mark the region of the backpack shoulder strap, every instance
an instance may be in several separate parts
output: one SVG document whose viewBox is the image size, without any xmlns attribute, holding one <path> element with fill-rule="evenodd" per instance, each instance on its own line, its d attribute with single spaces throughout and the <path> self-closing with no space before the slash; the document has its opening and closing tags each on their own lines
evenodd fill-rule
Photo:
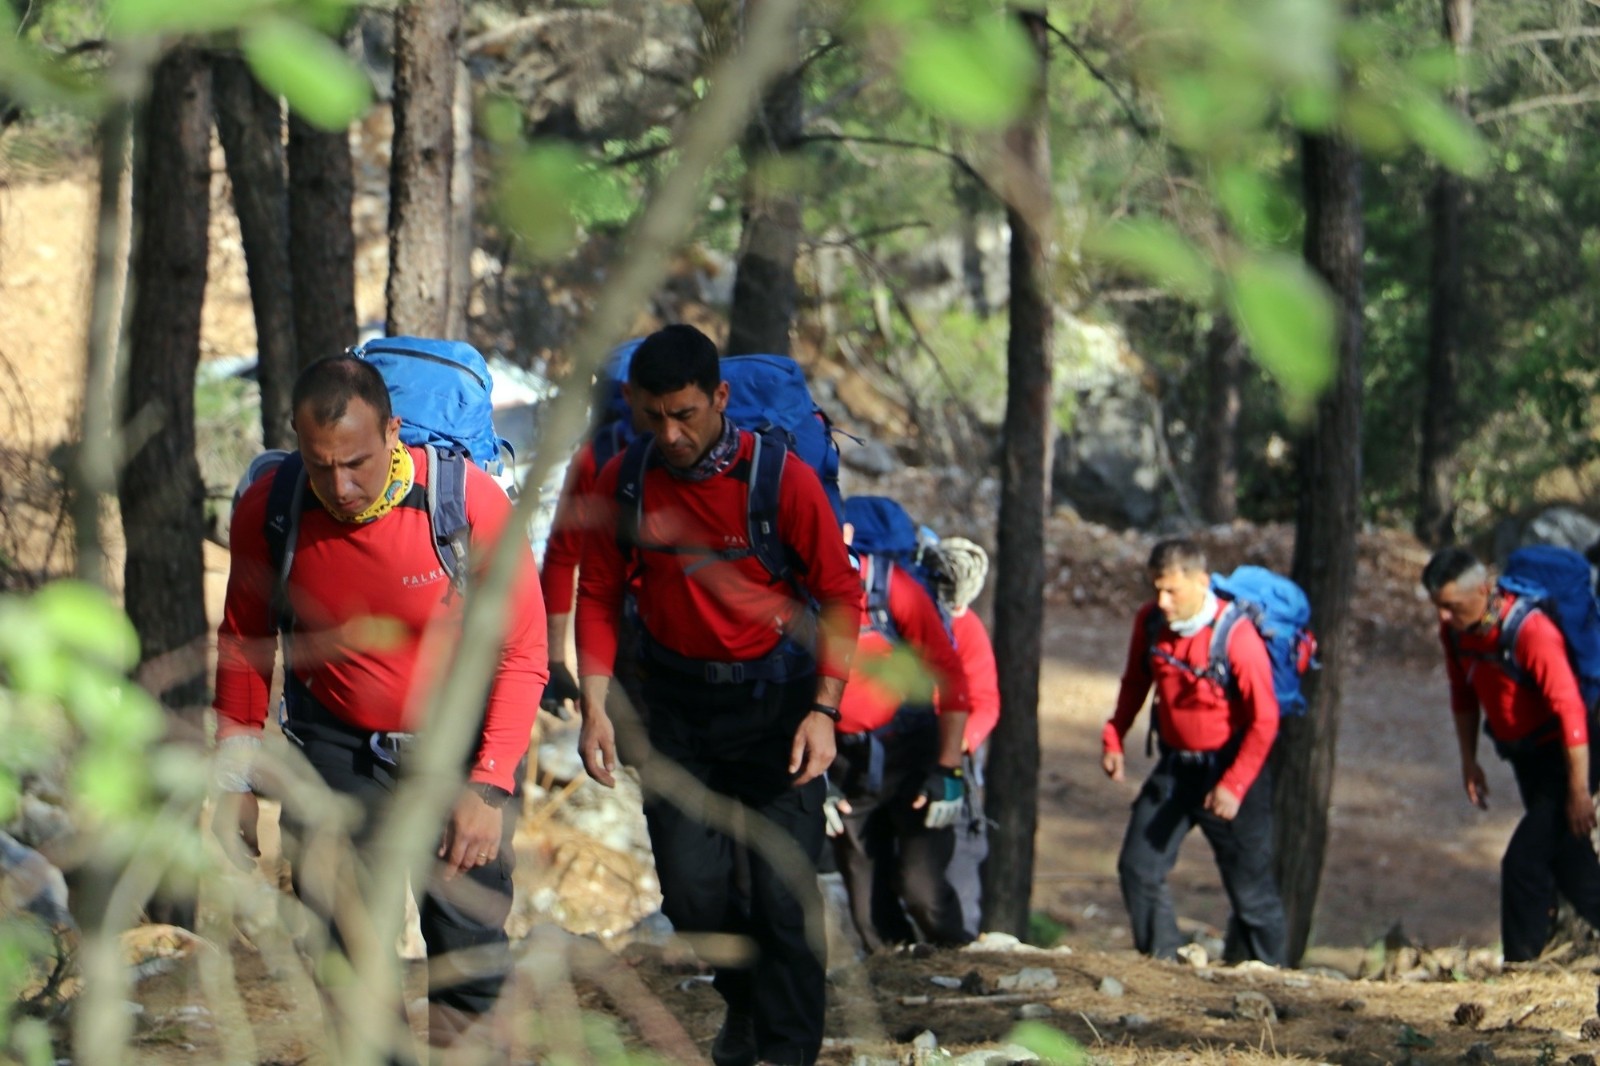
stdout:
<svg viewBox="0 0 1600 1066">
<path fill-rule="evenodd" d="M 892 643 L 898 643 L 900 636 L 890 609 L 890 592 L 894 563 L 887 555 L 869 554 L 862 557 L 862 564 L 867 567 L 866 610 L 869 627 L 877 632 Z"/>
<path fill-rule="evenodd" d="M 1516 659 L 1515 652 L 1517 640 L 1524 625 L 1531 614 L 1544 608 L 1529 595 L 1518 595 L 1502 620 L 1496 647 L 1496 660 L 1503 670 L 1519 684 L 1531 681 L 1529 674 Z"/>
<path fill-rule="evenodd" d="M 287 591 L 288 578 L 292 568 L 307 480 L 302 457 L 297 450 L 288 454 L 273 471 L 265 512 L 264 533 L 274 577 L 270 623 L 274 631 L 287 632 L 293 625 L 293 615 Z"/>
<path fill-rule="evenodd" d="M 1254 617 L 1250 611 L 1236 601 L 1224 600 L 1221 605 L 1218 617 L 1214 620 L 1208 665 L 1206 673 L 1231 693 L 1235 680 L 1227 652 L 1232 633 L 1239 623 L 1248 618 L 1254 623 Z"/>
<path fill-rule="evenodd" d="M 751 551 L 775 579 L 793 581 L 793 567 L 790 556 L 779 535 L 778 524 L 782 476 L 789 450 L 780 433 L 753 433 L 753 447 L 747 492 L 748 534 Z"/>
<path fill-rule="evenodd" d="M 643 486 L 654 444 L 654 435 L 646 434 L 634 439 L 624 451 L 615 492 L 618 509 L 616 537 L 618 545 L 625 555 L 633 553 L 638 547 L 643 510 Z"/>
<path fill-rule="evenodd" d="M 453 448 L 442 449 L 427 443 L 424 447 L 428 459 L 429 471 L 426 497 L 435 550 L 457 595 L 464 593 L 469 571 L 470 526 L 466 514 L 466 456 Z"/>
</svg>

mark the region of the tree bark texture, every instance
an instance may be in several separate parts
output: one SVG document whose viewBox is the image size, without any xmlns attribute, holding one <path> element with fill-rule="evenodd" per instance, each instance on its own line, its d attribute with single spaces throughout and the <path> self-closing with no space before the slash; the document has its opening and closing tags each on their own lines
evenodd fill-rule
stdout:
<svg viewBox="0 0 1600 1066">
<path fill-rule="evenodd" d="M 1241 404 L 1240 386 L 1243 363 L 1243 342 L 1231 317 L 1219 311 L 1207 336 L 1204 357 L 1205 402 L 1197 430 L 1196 453 L 1198 508 L 1204 521 L 1214 524 L 1232 522 L 1237 516 L 1237 438 Z"/>
<path fill-rule="evenodd" d="M 1440 547 L 1455 540 L 1455 495 L 1459 372 L 1465 303 L 1462 244 L 1465 191 L 1463 180 L 1440 165 L 1429 203 L 1431 237 L 1430 285 L 1424 395 L 1421 407 L 1420 496 L 1415 525 L 1416 536 L 1431 547 Z M 1473 26 L 1473 0 L 1441 0 L 1444 38 L 1462 58 L 1471 46 Z M 1452 91 L 1452 103 L 1464 116 L 1469 115 L 1469 97 L 1465 84 Z"/>
<path fill-rule="evenodd" d="M 1283 720 L 1274 755 L 1275 862 L 1288 920 L 1290 962 L 1297 962 L 1308 941 L 1324 861 L 1343 676 L 1349 647 L 1349 615 L 1356 574 L 1356 545 L 1360 522 L 1362 359 L 1362 259 L 1364 248 L 1359 154 L 1339 139 L 1310 135 L 1302 137 L 1306 211 L 1305 258 L 1333 290 L 1337 313 L 1337 366 L 1333 385 L 1317 404 L 1315 422 L 1299 448 L 1300 490 L 1292 577 L 1306 590 L 1312 606 L 1312 625 L 1320 640 L 1322 669 L 1307 676 L 1309 708 L 1305 716 Z"/>
<path fill-rule="evenodd" d="M 475 179 L 473 159 L 473 88 L 469 67 L 462 61 L 457 70 L 453 109 L 454 151 L 451 179 L 451 244 L 449 292 L 446 325 L 447 337 L 467 338 L 473 280 L 472 255 L 476 244 L 474 211 Z"/>
<path fill-rule="evenodd" d="M 263 442 L 267 448 L 292 448 L 290 397 L 297 370 L 293 285 L 289 254 L 289 226 L 282 110 L 278 99 L 258 85 L 245 62 L 237 56 L 218 55 L 213 58 L 212 72 L 218 134 L 223 146 L 235 209 L 239 221 L 257 335 Z"/>
<path fill-rule="evenodd" d="M 747 172 L 744 185 L 743 230 L 734 283 L 727 350 L 730 355 L 757 353 L 788 355 L 798 296 L 795 270 L 801 235 L 801 202 L 781 164 L 793 151 L 801 134 L 802 114 L 801 72 L 792 69 L 777 80 L 765 93 L 762 106 L 746 131 L 741 150 Z"/>
<path fill-rule="evenodd" d="M 150 96 L 140 127 L 134 193 L 136 244 L 128 374 L 123 422 L 130 452 L 119 479 L 119 495 L 126 542 L 125 601 L 142 646 L 141 680 L 153 693 L 197 728 L 207 701 L 206 652 L 208 628 L 203 593 L 204 489 L 196 456 L 194 386 L 199 356 L 201 310 L 206 282 L 211 171 L 209 157 L 212 116 L 211 66 L 202 52 L 184 48 L 170 53 L 156 66 Z"/>
<path fill-rule="evenodd" d="M 995 643 L 1002 709 L 1001 720 L 992 740 L 987 776 L 1005 785 L 988 791 L 988 811 L 994 822 L 983 890 L 984 929 L 1027 936 L 1034 869 L 1039 761 L 1038 704 L 1044 606 L 1044 539 L 1052 435 L 1052 307 L 1046 250 L 1049 231 L 1050 156 L 1043 71 L 1048 60 L 1048 28 L 1041 10 L 1019 8 L 1015 13 L 1039 56 L 1040 74 L 1030 112 L 1006 133 L 1006 145 L 1013 171 L 1034 188 L 1032 196 L 1015 189 L 1008 199 L 1010 289 L 1007 404 L 1004 419 L 995 594 Z"/>
<path fill-rule="evenodd" d="M 355 242 L 353 226 L 354 175 L 348 131 L 325 132 L 304 122 L 291 112 L 287 152 L 289 231 L 296 347 L 300 370 L 318 358 L 339 354 L 359 340 L 355 297 Z"/>
<path fill-rule="evenodd" d="M 449 337 L 452 213 L 451 186 L 454 152 L 454 112 L 461 11 L 460 0 L 412 0 L 397 9 L 390 210 L 388 230 L 390 261 L 386 292 L 387 334 Z"/>
</svg>

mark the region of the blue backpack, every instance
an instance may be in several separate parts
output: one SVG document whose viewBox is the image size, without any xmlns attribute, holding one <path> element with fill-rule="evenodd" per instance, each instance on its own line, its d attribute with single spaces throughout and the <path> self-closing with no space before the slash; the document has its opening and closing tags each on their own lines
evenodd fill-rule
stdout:
<svg viewBox="0 0 1600 1066">
<path fill-rule="evenodd" d="M 495 430 L 493 422 L 492 379 L 485 359 L 474 347 L 463 342 L 402 336 L 377 338 L 350 350 L 350 354 L 377 367 L 389 388 L 394 414 L 402 418 L 400 440 L 407 444 L 462 452 L 491 474 L 501 475 L 513 450 Z"/>
<path fill-rule="evenodd" d="M 1207 667 L 1199 672 L 1187 663 L 1154 650 L 1154 635 L 1164 623 L 1159 612 L 1151 611 L 1151 651 L 1201 677 L 1207 677 L 1231 692 L 1235 682 L 1225 651 L 1234 626 L 1243 618 L 1250 619 L 1264 642 L 1269 658 L 1280 717 L 1304 716 L 1308 707 L 1301 684 L 1304 673 L 1321 667 L 1316 657 L 1316 640 L 1309 627 L 1311 609 L 1305 593 L 1293 580 L 1262 567 L 1244 564 L 1228 575 L 1212 574 L 1212 589 L 1227 606 L 1213 629 Z"/>
<path fill-rule="evenodd" d="M 917 579 L 937 608 L 947 632 L 953 632 L 951 621 L 938 588 L 944 576 L 936 550 L 937 537 L 931 531 L 919 526 L 898 502 L 884 496 L 852 496 L 844 502 L 845 519 L 853 528 L 851 547 L 867 568 L 866 607 L 868 627 L 893 643 L 901 639 L 889 608 L 889 595 L 892 572 L 898 567 Z"/>
<path fill-rule="evenodd" d="M 1500 634 L 1492 659 L 1519 684 L 1532 684 L 1532 680 L 1514 657 L 1514 647 L 1522 625 L 1535 609 L 1543 612 L 1559 627 L 1586 707 L 1594 708 L 1600 696 L 1600 610 L 1593 588 L 1589 563 L 1580 553 L 1568 548 L 1552 545 L 1530 545 L 1510 554 L 1497 585 L 1517 597 L 1501 623 Z"/>
<path fill-rule="evenodd" d="M 614 348 L 597 374 L 595 393 L 594 430 L 590 433 L 596 471 L 604 468 L 611 458 L 625 450 L 637 435 L 633 425 L 631 411 L 622 390 L 627 380 L 633 354 L 644 338 L 634 338 Z"/>
</svg>

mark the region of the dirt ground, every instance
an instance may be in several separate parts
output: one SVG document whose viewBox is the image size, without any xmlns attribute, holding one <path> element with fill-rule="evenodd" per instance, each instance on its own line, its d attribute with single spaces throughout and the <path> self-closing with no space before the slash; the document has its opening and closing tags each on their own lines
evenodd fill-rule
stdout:
<svg viewBox="0 0 1600 1066">
<path fill-rule="evenodd" d="M 1040 714 L 1042 771 L 1035 906 L 1062 926 L 1064 951 L 1042 954 L 968 952 L 892 956 L 835 968 L 825 1060 L 845 1064 L 864 1054 L 911 1055 L 910 1039 L 926 1028 L 955 1051 L 1005 1039 L 1020 1003 L 985 995 L 999 977 L 1029 965 L 1049 968 L 1060 986 L 1036 995 L 1055 1024 L 1108 1062 L 1215 1061 L 1260 1057 L 1359 1064 L 1454 1060 L 1483 1040 L 1502 1058 L 1546 1066 L 1595 1047 L 1578 1032 L 1594 1010 L 1594 958 L 1492 976 L 1448 964 L 1435 980 L 1347 980 L 1329 975 L 1195 969 L 1143 960 L 1132 953 L 1114 878 L 1115 853 L 1143 764 L 1132 754 L 1129 784 L 1109 783 L 1097 769 L 1098 732 L 1113 704 L 1143 550 L 1129 538 L 1058 520 Z M 1424 947 L 1492 947 L 1497 939 L 1497 863 L 1518 809 L 1508 772 L 1488 760 L 1495 802 L 1490 812 L 1475 811 L 1461 796 L 1441 669 L 1428 639 L 1428 614 L 1408 583 L 1419 551 L 1403 538 L 1385 534 L 1363 541 L 1363 594 L 1357 605 L 1358 660 L 1347 677 L 1326 869 L 1309 960 L 1354 973 L 1374 942 L 1395 930 Z M 10 370 L 0 397 L 13 451 L 38 457 L 59 442 L 80 401 L 90 192 L 84 180 L 0 187 L 0 346 Z M 503 1035 L 509 1043 L 543 1055 L 585 1039 L 574 1007 L 583 1006 L 615 1019 L 629 1043 L 652 1045 L 666 1060 L 689 1061 L 706 1052 L 721 1015 L 719 1001 L 693 965 L 638 944 L 616 955 L 548 927 L 528 938 Z M 230 947 L 247 1018 L 227 1024 L 192 1008 L 201 1001 L 186 969 L 142 983 L 138 1063 L 237 1061 L 252 1041 L 251 1062 L 315 1062 L 317 1008 L 298 983 L 241 940 Z M 235 233 L 221 216 L 206 341 L 208 355 L 242 350 L 251 343 Z M 1180 913 L 1200 928 L 1221 926 L 1227 909 L 1203 842 L 1196 836 L 1187 847 L 1172 882 Z M 1223 560 L 1284 554 L 1281 531 L 1219 535 Z M 1277 1022 L 1235 1016 L 1235 994 L 1263 991 L 1276 1007 Z M 0 490 L 8 521 L 16 521 L 16 467 L 6 467 Z M 525 867 L 551 861 L 548 839 L 519 846 Z M 219 596 L 227 557 L 208 553 L 210 594 Z M 1463 1002 L 1483 1007 L 1476 1025 L 1451 1024 Z M 965 978 L 963 991 L 933 985 L 933 976 Z M 1100 990 L 1106 976 L 1122 984 L 1119 997 Z M 602 1056 L 595 1043 L 575 1060 Z"/>
</svg>

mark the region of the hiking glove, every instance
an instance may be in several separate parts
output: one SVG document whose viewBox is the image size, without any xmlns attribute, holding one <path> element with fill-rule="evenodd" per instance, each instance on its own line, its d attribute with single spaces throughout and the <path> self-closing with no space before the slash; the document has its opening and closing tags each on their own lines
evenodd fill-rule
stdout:
<svg viewBox="0 0 1600 1066">
<path fill-rule="evenodd" d="M 963 771 L 959 768 L 935 766 L 929 770 L 919 795 L 927 801 L 925 820 L 926 827 L 936 829 L 951 827 L 960 819 L 964 805 L 965 785 Z"/>
<path fill-rule="evenodd" d="M 850 811 L 848 803 L 844 801 L 843 794 L 830 786 L 823 807 L 825 835 L 830 838 L 841 836 L 845 830 L 841 815 Z M 840 803 L 844 803 L 844 812 L 840 810 Z"/>
<path fill-rule="evenodd" d="M 565 721 L 568 716 L 565 710 L 565 701 L 578 701 L 581 693 L 577 682 L 564 662 L 551 662 L 549 668 L 549 678 L 541 700 L 541 709 Z"/>
</svg>

